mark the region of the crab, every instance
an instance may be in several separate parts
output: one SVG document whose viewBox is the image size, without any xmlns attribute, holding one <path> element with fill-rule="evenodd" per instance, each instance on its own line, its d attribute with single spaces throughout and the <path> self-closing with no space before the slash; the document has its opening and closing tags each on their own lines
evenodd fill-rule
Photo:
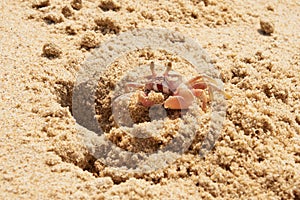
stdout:
<svg viewBox="0 0 300 200">
<path fill-rule="evenodd" d="M 138 91 L 138 102 L 145 107 L 150 107 L 157 104 L 149 98 L 148 94 L 152 91 L 161 93 L 167 96 L 163 103 L 164 108 L 169 109 L 175 110 L 180 109 L 188 109 L 193 103 L 196 98 L 200 99 L 202 103 L 201 109 L 206 112 L 207 108 L 207 103 L 212 97 L 212 90 L 216 90 L 223 93 L 227 99 L 231 96 L 216 86 L 216 81 L 208 76 L 204 75 L 204 74 L 196 76 L 185 82 L 183 81 L 183 77 L 177 73 L 172 70 L 172 63 L 168 62 L 165 72 L 161 75 L 156 75 L 155 68 L 153 60 L 150 64 L 151 75 L 145 77 L 149 80 L 145 84 L 141 84 L 133 82 L 130 82 L 125 85 L 125 91 L 129 92 L 131 88 L 139 88 L 143 90 Z M 209 93 L 209 98 L 208 98 L 204 89 L 208 89 Z"/>
</svg>

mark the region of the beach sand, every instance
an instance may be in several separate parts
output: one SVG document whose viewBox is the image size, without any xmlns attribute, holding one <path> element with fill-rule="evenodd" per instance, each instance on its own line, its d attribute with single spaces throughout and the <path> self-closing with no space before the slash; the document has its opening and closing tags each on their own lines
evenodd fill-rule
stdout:
<svg viewBox="0 0 300 200">
<path fill-rule="evenodd" d="M 60 1 L 56 0 L 32 0 L 14 1 L 2 0 L 0 4 L 0 95 L 0 199 L 300 199 L 300 4 L 296 1 L 237 1 L 193 0 L 151 1 L 81 0 Z M 175 71 L 189 78 L 197 75 L 192 65 L 181 57 L 168 52 L 145 49 L 128 53 L 115 60 L 97 80 L 95 107 L 95 116 L 83 116 L 82 120 L 91 122 L 95 118 L 111 143 L 134 154 L 130 159 L 143 157 L 145 153 L 150 153 L 149 159 L 139 165 L 128 165 L 124 168 L 128 156 L 118 151 L 107 153 L 116 160 L 107 159 L 104 164 L 95 152 L 90 152 L 98 136 L 92 131 L 84 130 L 80 119 L 74 119 L 72 96 L 77 87 L 76 79 L 89 58 L 96 56 L 99 45 L 129 30 L 154 28 L 157 27 L 179 32 L 197 41 L 209 55 L 211 64 L 218 70 L 226 92 L 232 97 L 226 101 L 226 116 L 221 131 L 208 136 L 216 145 L 208 146 L 205 157 L 199 156 L 209 126 L 211 106 L 206 113 L 201 109 L 200 102 L 196 103 L 190 113 L 185 113 L 157 108 L 161 116 L 139 105 L 134 95 L 125 101 L 130 109 L 128 115 L 137 125 L 120 118 L 119 122 L 114 121 L 112 106 L 113 101 L 121 108 L 124 102 L 114 101 L 119 94 L 124 92 L 123 84 L 133 78 L 124 74 L 136 73 L 140 76 L 150 75 L 149 65 L 152 60 L 162 69 L 171 60 Z M 178 136 L 181 146 L 176 145 L 168 147 L 169 142 Z M 98 153 L 112 145 L 99 143 Z M 179 153 L 162 152 L 165 146 Z M 133 72 L 140 66 L 145 67 L 143 72 Z M 141 169 L 143 173 L 132 171 L 128 169 Z M 161 102 L 160 95 L 152 97 Z M 90 87 L 81 85 L 87 92 Z M 142 131 L 149 138 L 139 135 Z M 156 158 L 152 152 L 158 152 Z M 122 127 L 122 123 L 130 123 Z"/>
</svg>

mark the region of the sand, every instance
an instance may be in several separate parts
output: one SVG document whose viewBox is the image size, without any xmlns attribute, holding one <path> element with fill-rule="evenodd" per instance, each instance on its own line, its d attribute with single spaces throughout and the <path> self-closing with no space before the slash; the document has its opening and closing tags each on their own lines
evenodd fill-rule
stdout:
<svg viewBox="0 0 300 200">
<path fill-rule="evenodd" d="M 2 0 L 0 4 L 0 92 L 1 96 L 0 113 L 0 199 L 300 199 L 300 31 L 299 22 L 300 4 L 296 1 L 216 1 L 212 0 L 196 1 L 141 1 L 137 2 L 108 0 L 100 1 L 93 0 L 79 1 L 37 0 L 15 1 Z M 209 120 L 198 105 L 198 111 L 203 117 L 199 119 L 195 137 L 190 146 L 180 156 L 171 154 L 177 159 L 153 171 L 140 173 L 116 170 L 96 159 L 82 138 L 82 133 L 72 115 L 72 95 L 76 78 L 87 59 L 96 52 L 98 46 L 126 31 L 152 27 L 167 28 L 172 31 L 177 31 L 196 40 L 205 50 L 211 59 L 211 63 L 218 69 L 226 92 L 233 97 L 227 101 L 226 117 L 214 147 L 203 157 L 198 156 Z M 175 112 L 170 112 L 174 119 L 164 120 L 160 117 L 153 121 L 135 116 L 134 112 L 144 113 L 143 108 L 133 106 L 131 112 L 141 129 L 145 128 L 151 136 L 149 144 L 142 139 L 133 139 L 115 124 L 111 117 L 111 92 L 126 70 L 130 70 L 137 66 L 146 66 L 152 61 L 163 66 L 169 61 L 174 62 L 174 69 L 183 73 L 192 69 L 188 63 L 179 57 L 164 52 L 143 50 L 125 55 L 110 65 L 110 69 L 99 79 L 96 106 L 96 117 L 105 132 L 105 136 L 118 146 L 134 152 L 153 152 L 166 146 L 176 135 L 180 126 Z M 170 153 L 165 157 L 166 161 L 171 157 Z"/>
</svg>

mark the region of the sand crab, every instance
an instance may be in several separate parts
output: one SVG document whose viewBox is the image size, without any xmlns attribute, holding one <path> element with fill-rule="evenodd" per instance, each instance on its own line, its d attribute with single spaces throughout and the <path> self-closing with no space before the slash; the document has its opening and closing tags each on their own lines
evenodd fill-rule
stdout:
<svg viewBox="0 0 300 200">
<path fill-rule="evenodd" d="M 194 77 L 186 82 L 183 81 L 183 77 L 179 74 L 172 71 L 172 63 L 170 62 L 167 64 L 165 72 L 161 75 L 156 75 L 155 68 L 153 60 L 150 64 L 150 69 L 152 74 L 146 77 L 149 81 L 145 84 L 141 84 L 133 82 L 130 82 L 125 85 L 125 91 L 129 92 L 130 88 L 140 88 L 144 91 L 139 91 L 138 96 L 138 102 L 146 107 L 152 107 L 155 103 L 147 95 L 152 91 L 159 92 L 164 94 L 168 96 L 163 104 L 165 108 L 170 109 L 188 109 L 189 105 L 190 107 L 195 99 L 195 98 L 199 98 L 202 103 L 202 110 L 206 112 L 208 99 L 206 94 L 205 89 L 208 89 L 209 93 L 209 98 L 213 97 L 212 96 L 212 90 L 216 90 L 222 92 L 226 98 L 230 98 L 230 96 L 215 85 L 216 81 L 213 79 L 205 75 L 201 75 Z"/>
</svg>

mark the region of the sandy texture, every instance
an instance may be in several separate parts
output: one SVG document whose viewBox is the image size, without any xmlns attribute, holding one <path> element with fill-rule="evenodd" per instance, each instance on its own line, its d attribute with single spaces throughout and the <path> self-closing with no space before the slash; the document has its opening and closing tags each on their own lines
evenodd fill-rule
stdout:
<svg viewBox="0 0 300 200">
<path fill-rule="evenodd" d="M 198 0 L 143 1 L 87 0 L 60 1 L 56 0 L 36 0 L 14 1 L 2 0 L 0 4 L 0 141 L 0 199 L 202 199 L 300 199 L 300 25 L 300 5 L 298 1 L 232 1 Z M 112 170 L 91 156 L 81 139 L 70 111 L 73 86 L 82 63 L 98 45 L 120 33 L 137 28 L 148 28 L 150 27 L 162 27 L 178 31 L 195 39 L 201 44 L 211 57 L 214 64 L 220 72 L 226 90 L 232 97 L 227 103 L 227 116 L 220 137 L 213 150 L 204 158 L 200 158 L 198 153 L 203 135 L 199 132 L 188 151 L 173 163 L 154 172 L 143 174 L 126 173 Z M 115 86 L 115 82 L 120 76 L 118 70 L 146 64 L 153 60 L 164 66 L 166 60 L 172 60 L 178 71 L 188 69 L 188 64 L 176 57 L 162 52 L 137 52 L 126 56 L 111 65 L 111 71 L 99 81 L 99 92 L 105 93 Z M 121 132 L 111 130 L 115 125 L 108 121 L 103 126 L 111 140 L 120 146 L 135 151 L 140 151 L 141 147 Z M 110 117 L 107 95 L 100 95 L 96 107 L 98 111 L 98 119 Z M 164 133 L 154 138 L 155 144 L 167 144 L 169 139 L 173 137 L 173 129 L 164 129 Z M 205 119 L 199 130 L 205 129 Z"/>
</svg>

